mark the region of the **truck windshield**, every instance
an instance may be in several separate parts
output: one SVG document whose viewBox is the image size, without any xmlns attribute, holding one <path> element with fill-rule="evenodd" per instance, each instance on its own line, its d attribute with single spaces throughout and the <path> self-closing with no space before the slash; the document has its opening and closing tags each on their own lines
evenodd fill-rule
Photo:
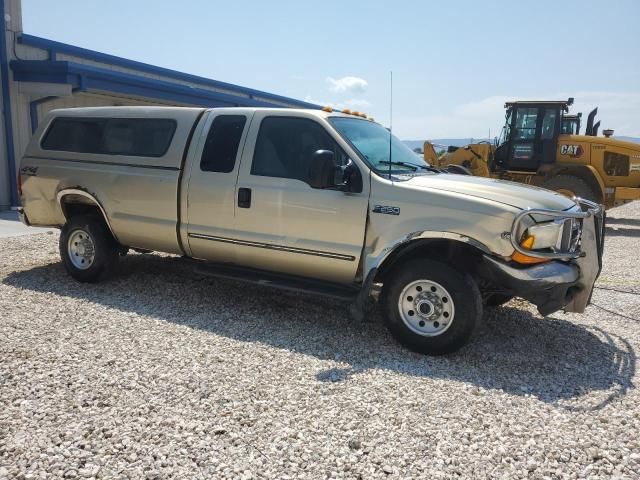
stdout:
<svg viewBox="0 0 640 480">
<path fill-rule="evenodd" d="M 344 139 L 354 147 L 376 172 L 383 174 L 388 173 L 390 169 L 394 174 L 411 173 L 421 171 L 433 171 L 420 155 L 413 151 L 400 140 L 379 124 L 363 119 L 340 117 L 330 117 L 329 121 Z M 390 156 L 390 136 L 391 138 L 391 159 Z"/>
</svg>

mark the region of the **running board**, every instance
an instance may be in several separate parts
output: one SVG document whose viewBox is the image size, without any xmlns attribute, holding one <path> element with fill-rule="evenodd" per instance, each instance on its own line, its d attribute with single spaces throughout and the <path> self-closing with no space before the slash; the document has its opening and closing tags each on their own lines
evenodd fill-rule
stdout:
<svg viewBox="0 0 640 480">
<path fill-rule="evenodd" d="M 329 282 L 320 281 L 297 276 L 288 275 L 241 267 L 194 260 L 196 264 L 195 270 L 199 273 L 208 276 L 251 283 L 267 287 L 327 297 L 350 302 L 354 301 L 358 295 L 359 289 Z"/>
</svg>

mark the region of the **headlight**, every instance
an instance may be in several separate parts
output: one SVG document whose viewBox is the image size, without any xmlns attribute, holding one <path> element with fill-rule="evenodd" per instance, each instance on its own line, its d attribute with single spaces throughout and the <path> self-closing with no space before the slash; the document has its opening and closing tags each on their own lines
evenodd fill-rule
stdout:
<svg viewBox="0 0 640 480">
<path fill-rule="evenodd" d="M 566 219 L 559 219 L 542 224 L 535 225 L 528 228 L 525 233 L 525 240 L 528 236 L 534 238 L 529 242 L 531 246 L 527 249 L 533 250 L 550 249 L 554 251 L 560 251 L 562 247 L 562 241 L 564 226 Z"/>
<path fill-rule="evenodd" d="M 546 251 L 557 253 L 564 252 L 573 252 L 577 247 L 580 239 L 581 227 L 581 220 L 572 218 L 560 218 L 547 222 L 536 224 L 528 226 L 522 235 L 519 243 L 521 247 L 527 250 Z M 525 255 L 519 252 L 515 252 L 511 259 L 517 262 L 524 264 L 542 263 L 549 260 L 544 258 L 534 257 Z"/>
</svg>

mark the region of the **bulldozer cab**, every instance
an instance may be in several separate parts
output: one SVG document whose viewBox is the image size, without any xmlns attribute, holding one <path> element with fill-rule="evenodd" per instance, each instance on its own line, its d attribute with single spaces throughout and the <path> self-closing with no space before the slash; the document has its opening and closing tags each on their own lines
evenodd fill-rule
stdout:
<svg viewBox="0 0 640 480">
<path fill-rule="evenodd" d="M 578 135 L 580 130 L 582 113 L 579 113 L 575 115 L 565 115 L 562 117 L 561 130 L 561 134 Z"/>
<path fill-rule="evenodd" d="M 496 149 L 492 171 L 501 170 L 531 172 L 537 171 L 542 165 L 555 162 L 557 141 L 563 126 L 563 116 L 573 102 L 572 97 L 566 101 L 529 101 L 509 102 L 505 104 L 506 112 L 506 117 L 499 144 Z"/>
</svg>

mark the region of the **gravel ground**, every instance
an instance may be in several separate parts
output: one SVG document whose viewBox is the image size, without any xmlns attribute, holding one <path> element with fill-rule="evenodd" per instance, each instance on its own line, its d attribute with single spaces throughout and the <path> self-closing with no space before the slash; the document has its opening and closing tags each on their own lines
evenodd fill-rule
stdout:
<svg viewBox="0 0 640 480">
<path fill-rule="evenodd" d="M 640 201 L 611 211 L 603 272 L 591 306 L 584 315 L 558 313 L 542 319 L 528 303 L 516 301 L 486 313 L 484 324 L 471 344 L 452 356 L 432 358 L 411 353 L 394 343 L 376 314 L 371 324 L 353 322 L 341 303 L 199 276 L 177 257 L 132 254 L 124 259 L 120 277 L 98 285 L 80 285 L 65 275 L 57 255 L 57 235 L 40 234 L 0 240 L 0 478 L 400 478 L 640 478 L 640 412 L 635 353 L 640 346 L 640 262 L 637 249 L 640 235 Z"/>
</svg>

